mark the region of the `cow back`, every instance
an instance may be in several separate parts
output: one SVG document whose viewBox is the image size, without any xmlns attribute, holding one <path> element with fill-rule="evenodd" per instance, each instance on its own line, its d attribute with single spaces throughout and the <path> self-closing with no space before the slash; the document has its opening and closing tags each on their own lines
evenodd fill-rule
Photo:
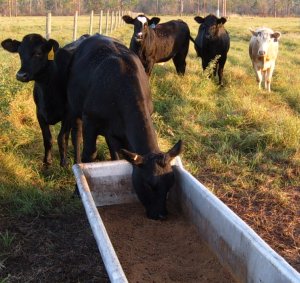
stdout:
<svg viewBox="0 0 300 283">
<path fill-rule="evenodd" d="M 181 50 L 189 46 L 189 42 L 190 32 L 189 28 L 187 24 L 181 20 L 173 20 L 165 23 L 159 24 L 153 29 L 151 27 L 147 27 L 144 39 L 141 44 L 142 52 L 144 57 L 154 57 L 156 62 L 163 62 L 167 61 L 176 55 Z"/>
<path fill-rule="evenodd" d="M 149 80 L 139 59 L 134 53 L 117 40 L 101 35 L 96 35 L 84 41 L 76 51 L 74 55 L 70 76 L 69 92 L 72 110 L 75 116 L 79 117 L 83 116 L 95 120 L 98 125 L 98 132 L 103 135 L 112 135 L 116 136 L 130 144 L 129 149 L 136 150 L 144 153 L 157 148 L 156 138 L 150 115 L 153 109 L 150 91 Z M 144 129 L 144 134 L 141 135 L 136 129 Z"/>
</svg>

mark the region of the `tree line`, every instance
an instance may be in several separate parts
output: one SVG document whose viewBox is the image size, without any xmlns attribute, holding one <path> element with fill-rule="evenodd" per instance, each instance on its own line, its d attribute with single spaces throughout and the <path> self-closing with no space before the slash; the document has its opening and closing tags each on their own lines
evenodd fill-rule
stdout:
<svg viewBox="0 0 300 283">
<path fill-rule="evenodd" d="M 188 15 L 192 14 L 205 15 L 209 13 L 216 13 L 220 10 L 220 15 L 224 14 L 224 8 L 228 12 L 224 15 L 236 14 L 247 15 L 270 16 L 295 16 L 300 15 L 300 0 L 215 0 L 211 1 L 205 0 L 0 0 L 0 16 L 39 15 L 45 15 L 46 12 L 51 11 L 53 15 L 73 15 L 77 10 L 79 14 L 86 14 L 93 10 L 96 14 L 101 10 L 129 10 L 153 15 L 156 14 L 162 15 L 166 14 L 171 15 Z"/>
</svg>

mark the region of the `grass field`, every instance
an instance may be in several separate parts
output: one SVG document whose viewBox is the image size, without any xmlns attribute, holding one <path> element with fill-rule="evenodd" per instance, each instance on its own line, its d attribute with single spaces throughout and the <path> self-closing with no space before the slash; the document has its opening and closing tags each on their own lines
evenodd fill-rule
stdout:
<svg viewBox="0 0 300 283">
<path fill-rule="evenodd" d="M 225 25 L 231 36 L 231 46 L 224 72 L 225 87 L 219 88 L 215 79 L 207 79 L 207 73 L 202 72 L 200 62 L 191 44 L 187 62 L 187 71 L 184 77 L 177 76 L 172 61 L 162 65 L 156 65 L 150 80 L 155 111 L 152 117 L 159 137 L 159 144 L 162 150 L 166 150 L 179 139 L 184 140 L 184 151 L 181 156 L 185 167 L 239 215 L 269 244 L 300 272 L 300 213 L 299 208 L 300 190 L 300 23 L 298 18 L 266 18 L 230 17 Z M 32 83 L 24 84 L 15 81 L 15 74 L 20 67 L 19 56 L 10 54 L 0 48 L 0 216 L 8 222 L 18 223 L 17 219 L 33 219 L 37 221 L 49 216 L 62 217 L 75 215 L 79 218 L 84 218 L 80 201 L 71 198 L 74 186 L 74 180 L 70 166 L 66 170 L 59 167 L 57 144 L 54 147 L 54 164 L 46 169 L 42 167 L 43 146 L 40 132 L 35 115 L 35 108 L 32 97 Z M 249 27 L 267 26 L 281 32 L 279 54 L 271 88 L 273 92 L 259 91 L 248 54 Z M 25 272 L 14 270 L 10 262 L 21 249 L 22 236 L 10 225 L 0 225 L 0 282 L 16 282 Z M 28 33 L 38 33 L 45 34 L 45 18 L 0 18 L 0 41 L 9 37 L 20 40 Z M 62 45 L 72 40 L 72 17 L 54 17 L 52 21 L 52 37 Z M 111 35 L 121 40 L 128 46 L 132 32 L 132 26 L 123 25 Z M 88 32 L 89 17 L 79 17 L 79 35 Z M 190 26 L 192 37 L 195 38 L 199 27 L 192 17 L 182 17 Z M 99 138 L 99 155 L 108 158 L 106 145 Z M 172 18 L 163 16 L 162 22 Z M 58 131 L 58 127 L 54 127 L 54 136 Z M 94 32 L 99 24 L 95 22 Z"/>
</svg>

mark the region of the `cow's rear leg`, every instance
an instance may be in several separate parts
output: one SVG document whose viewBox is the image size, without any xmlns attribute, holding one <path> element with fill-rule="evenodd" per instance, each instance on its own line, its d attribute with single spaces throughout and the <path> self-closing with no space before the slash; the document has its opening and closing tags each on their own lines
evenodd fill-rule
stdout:
<svg viewBox="0 0 300 283">
<path fill-rule="evenodd" d="M 82 132 L 82 123 L 81 119 L 78 118 L 73 120 L 71 126 L 72 124 L 71 132 L 72 142 L 74 150 L 74 163 L 81 163 L 81 150 Z"/>
<path fill-rule="evenodd" d="M 86 163 L 88 162 L 92 162 L 95 160 L 97 151 L 96 149 L 97 131 L 95 125 L 94 127 L 94 123 L 89 121 L 88 119 L 84 118 L 83 121 L 83 127 L 82 125 L 83 133 L 83 145 L 82 158 L 82 162 Z"/>
<path fill-rule="evenodd" d="M 44 148 L 44 154 L 43 163 L 46 165 L 50 165 L 52 162 L 51 149 L 52 151 L 52 137 L 49 125 L 46 123 L 42 116 L 38 115 L 37 116 L 37 117 L 42 133 Z"/>
<path fill-rule="evenodd" d="M 68 141 L 71 127 L 70 125 L 70 121 L 67 121 L 65 120 L 61 122 L 61 127 L 57 140 L 59 148 L 60 158 L 60 165 L 64 167 L 65 166 L 67 165 L 67 155 Z"/>
<path fill-rule="evenodd" d="M 176 54 L 173 58 L 173 62 L 174 64 L 178 75 L 183 75 L 185 74 L 186 66 L 186 56 L 185 52 L 184 52 Z"/>
</svg>

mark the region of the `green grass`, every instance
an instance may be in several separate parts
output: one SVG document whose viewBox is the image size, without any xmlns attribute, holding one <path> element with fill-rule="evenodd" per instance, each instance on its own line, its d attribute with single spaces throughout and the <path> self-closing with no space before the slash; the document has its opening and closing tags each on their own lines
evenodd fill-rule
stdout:
<svg viewBox="0 0 300 283">
<path fill-rule="evenodd" d="M 10 233 L 7 229 L 4 233 L 0 233 L 0 246 L 1 246 L 5 249 L 7 250 L 8 249 L 11 247 L 15 237 L 15 235 Z"/>
<path fill-rule="evenodd" d="M 268 18 L 230 17 L 225 25 L 231 36 L 231 46 L 224 72 L 224 88 L 218 87 L 216 79 L 208 79 L 207 74 L 202 71 L 200 62 L 191 43 L 187 64 L 187 71 L 184 77 L 177 76 L 172 61 L 168 62 L 163 65 L 155 65 L 150 81 L 155 109 L 153 119 L 159 139 L 159 144 L 162 150 L 166 150 L 179 139 L 184 140 L 184 151 L 181 156 L 185 167 L 217 195 L 239 212 L 243 201 L 247 200 L 246 212 L 252 216 L 252 208 L 256 206 L 258 210 L 269 204 L 283 213 L 287 212 L 292 215 L 288 222 L 282 224 L 294 228 L 299 218 L 297 212 L 300 178 L 300 78 L 299 74 L 300 64 L 300 33 L 299 18 Z M 70 198 L 74 187 L 74 180 L 70 166 L 66 169 L 59 168 L 57 144 L 54 145 L 54 165 L 46 171 L 41 164 L 43 150 L 41 134 L 35 116 L 35 109 L 32 97 L 32 84 L 23 84 L 15 81 L 15 74 L 20 66 L 18 55 L 12 55 L 0 48 L 0 185 L 0 203 L 8 212 L 20 215 L 38 215 L 48 213 L 64 213 L 78 208 L 79 202 Z M 283 33 L 280 41 L 279 54 L 271 87 L 273 92 L 259 91 L 248 54 L 248 45 L 250 34 L 249 27 L 268 26 Z M 40 17 L 11 19 L 0 17 L 0 41 L 9 37 L 21 40 L 25 34 L 34 32 L 44 34 L 45 18 Z M 62 45 L 70 41 L 72 37 L 72 17 L 58 17 L 52 19 L 52 37 Z M 111 34 L 128 45 L 132 34 L 132 26 L 124 25 Z M 192 36 L 195 38 L 199 27 L 192 16 L 182 18 L 189 23 Z M 88 17 L 80 17 L 78 24 L 80 28 L 78 35 L 88 32 Z M 103 139 L 99 139 L 99 155 L 105 158 L 108 154 Z M 292 233 L 286 237 L 299 239 L 298 235 Z M 260 228 L 256 223 L 250 223 L 255 227 Z M 164 17 L 162 22 L 172 18 Z M 93 31 L 97 31 L 97 21 Z M 243 218 L 251 221 L 251 216 Z"/>
</svg>

